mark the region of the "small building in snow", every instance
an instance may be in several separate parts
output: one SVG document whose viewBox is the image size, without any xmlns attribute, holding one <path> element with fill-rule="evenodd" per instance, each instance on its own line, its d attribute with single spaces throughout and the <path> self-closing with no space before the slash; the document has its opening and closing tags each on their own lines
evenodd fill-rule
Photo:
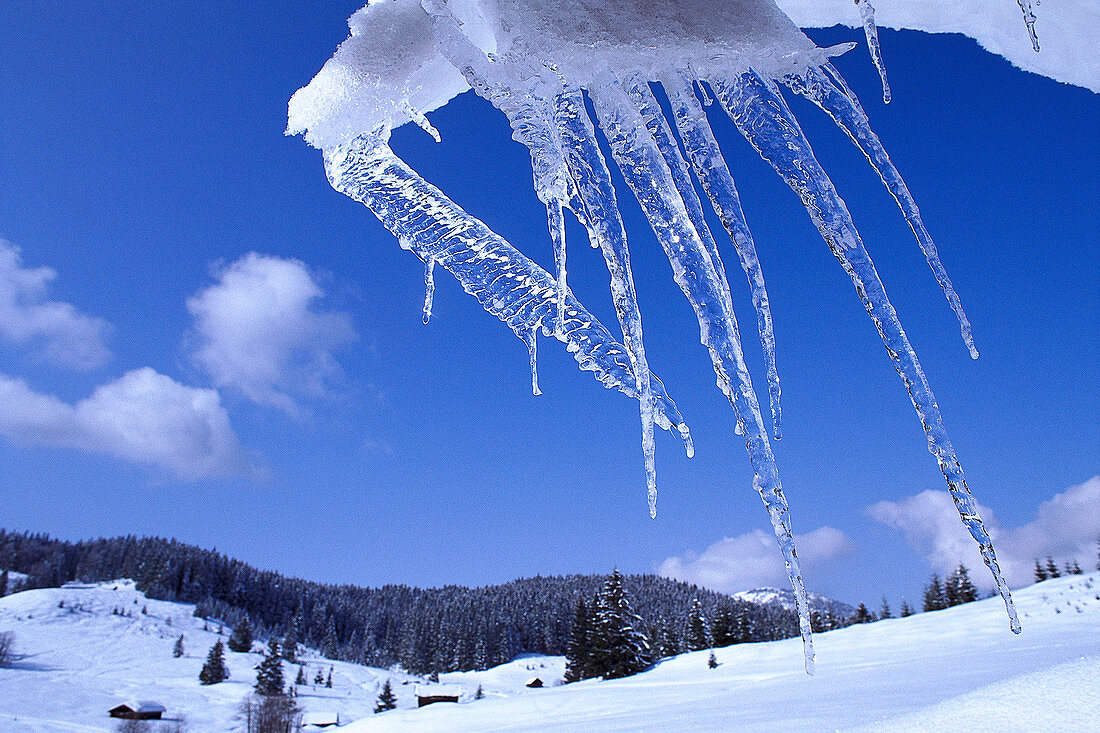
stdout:
<svg viewBox="0 0 1100 733">
<path fill-rule="evenodd" d="M 309 731 L 325 729 L 332 727 L 339 727 L 341 724 L 339 713 L 325 712 L 306 712 L 302 718 L 302 730 Z"/>
<path fill-rule="evenodd" d="M 414 691 L 418 701 L 418 707 L 423 707 L 427 705 L 439 702 L 445 702 L 458 703 L 461 692 L 459 687 L 451 685 L 416 685 Z"/>
<path fill-rule="evenodd" d="M 109 716 L 115 718 L 141 720 L 157 720 L 161 719 L 163 714 L 166 710 L 164 706 L 154 701 L 141 701 L 139 702 L 129 702 L 121 704 L 109 710 Z"/>
<path fill-rule="evenodd" d="M 525 683 L 525 686 L 529 688 L 540 688 L 544 687 L 544 682 L 538 677 L 533 677 Z"/>
</svg>

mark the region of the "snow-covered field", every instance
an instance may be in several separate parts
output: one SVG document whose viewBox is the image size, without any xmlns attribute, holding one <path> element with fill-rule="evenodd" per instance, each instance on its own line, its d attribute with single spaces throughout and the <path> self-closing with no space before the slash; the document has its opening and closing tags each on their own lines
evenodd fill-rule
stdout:
<svg viewBox="0 0 1100 733">
<path fill-rule="evenodd" d="M 808 730 L 965 731 L 1096 730 L 1100 714 L 1100 577 L 1095 573 L 1052 580 L 1016 592 L 1024 635 L 1010 635 L 999 599 L 818 635 L 818 676 L 809 678 L 803 673 L 798 639 L 717 649 L 718 669 L 707 669 L 707 651 L 682 655 L 634 678 L 556 686 L 565 669 L 561 657 L 525 657 L 487 671 L 441 675 L 441 682 L 462 689 L 461 702 L 415 709 L 415 677 L 306 655 L 306 676 L 334 667 L 333 688 L 301 686 L 299 702 L 312 718 L 339 715 L 347 731 L 630 730 Z M 211 687 L 199 686 L 198 673 L 218 630 L 191 616 L 193 606 L 148 600 L 127 581 L 92 586 L 27 591 L 0 599 L 0 631 L 14 631 L 21 656 L 14 668 L 0 670 L 0 732 L 115 731 L 116 724 L 105 711 L 124 700 L 155 700 L 168 707 L 168 717 L 186 716 L 188 733 L 241 731 L 235 709 L 250 689 L 260 654 L 226 653 L 231 680 Z M 379 684 L 391 678 L 400 709 L 379 715 L 372 714 Z M 186 656 L 173 659 L 172 647 L 180 633 L 185 634 Z M 548 687 L 528 690 L 524 683 L 538 675 Z M 298 668 L 286 664 L 286 676 L 292 680 Z M 486 699 L 472 699 L 480 684 Z"/>
</svg>

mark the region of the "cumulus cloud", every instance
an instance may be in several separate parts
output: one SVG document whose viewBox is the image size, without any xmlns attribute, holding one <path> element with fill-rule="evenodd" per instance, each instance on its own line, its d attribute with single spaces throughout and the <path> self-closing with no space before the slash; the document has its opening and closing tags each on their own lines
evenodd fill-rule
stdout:
<svg viewBox="0 0 1100 733">
<path fill-rule="evenodd" d="M 208 373 L 216 387 L 234 389 L 256 403 L 274 406 L 291 414 L 298 412 L 298 397 L 326 395 L 342 373 L 332 353 L 356 337 L 347 314 L 321 311 L 315 307 L 324 294 L 307 268 L 301 261 L 250 253 L 216 273 L 218 282 L 189 299 L 186 306 L 195 320 L 191 357 Z"/>
<path fill-rule="evenodd" d="M 662 576 L 699 585 L 716 591 L 728 593 L 768 586 L 784 585 L 787 580 L 787 573 L 773 534 L 757 529 L 736 537 L 722 539 L 698 554 L 688 553 L 679 557 L 670 557 L 660 564 L 657 571 Z M 853 544 L 842 530 L 826 526 L 795 538 L 803 566 L 810 570 L 847 555 L 854 550 Z"/>
<path fill-rule="evenodd" d="M 246 466 L 237 439 L 215 390 L 187 387 L 147 367 L 128 372 L 117 380 L 98 387 L 90 397 L 70 405 L 54 396 L 34 391 L 22 380 L 0 375 L 0 433 L 13 441 L 34 445 L 70 448 L 117 457 L 124 460 L 156 466 L 186 480 L 241 473 Z"/>
<path fill-rule="evenodd" d="M 28 268 L 24 266 L 19 248 L 0 238 L 0 338 L 31 349 L 37 358 L 52 364 L 79 369 L 88 369 L 102 365 L 111 357 L 105 343 L 109 328 L 106 321 L 79 313 L 70 303 L 48 300 L 49 285 L 58 274 L 49 267 Z"/>
<path fill-rule="evenodd" d="M 1071 487 L 1040 504 L 1032 521 L 1015 528 L 1003 528 L 989 508 L 981 507 L 980 512 L 995 546 L 1000 566 L 1010 586 L 1019 587 L 1032 582 L 1034 559 L 1051 556 L 1060 562 L 1075 560 L 1086 570 L 1093 565 L 1097 538 L 1100 534 L 1100 476 L 1094 476 L 1083 483 Z M 929 490 L 896 502 L 881 501 L 867 509 L 871 518 L 885 525 L 902 531 L 906 541 L 918 551 L 935 570 L 947 573 L 961 562 L 973 569 L 983 565 L 976 544 L 962 525 L 952 499 L 946 491 Z"/>
</svg>

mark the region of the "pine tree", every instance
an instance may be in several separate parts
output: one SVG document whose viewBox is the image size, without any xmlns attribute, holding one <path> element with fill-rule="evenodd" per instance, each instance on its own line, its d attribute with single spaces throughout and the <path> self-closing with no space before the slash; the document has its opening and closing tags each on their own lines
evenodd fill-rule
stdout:
<svg viewBox="0 0 1100 733">
<path fill-rule="evenodd" d="M 248 617 L 245 615 L 241 622 L 234 628 L 233 632 L 228 641 L 228 645 L 229 649 L 235 652 L 250 652 L 253 641 L 253 634 Z"/>
<path fill-rule="evenodd" d="M 711 629 L 713 646 L 716 647 L 723 647 L 731 645 L 734 641 L 734 621 L 732 612 L 728 605 L 721 605 L 715 614 Z"/>
<path fill-rule="evenodd" d="M 379 713 L 397 708 L 396 701 L 396 697 L 392 690 L 391 684 L 388 678 L 382 688 L 378 698 L 374 712 Z"/>
<path fill-rule="evenodd" d="M 319 668 L 313 680 L 313 685 L 323 685 L 325 681 L 325 677 L 323 671 Z"/>
<path fill-rule="evenodd" d="M 699 599 L 695 597 L 689 610 L 686 635 L 688 650 L 695 651 L 710 648 L 712 644 L 710 629 Z"/>
<path fill-rule="evenodd" d="M 568 683 L 588 678 L 591 661 L 590 632 L 591 617 L 584 600 L 580 598 L 575 607 L 572 627 L 566 649 L 566 670 L 564 680 Z"/>
<path fill-rule="evenodd" d="M 923 603 L 923 610 L 927 612 L 930 611 L 940 610 L 947 607 L 942 586 L 938 574 L 933 573 L 929 582 L 925 589 Z"/>
<path fill-rule="evenodd" d="M 889 619 L 894 618 L 886 598 L 885 595 L 882 600 L 882 603 L 878 617 L 880 619 Z"/>
<path fill-rule="evenodd" d="M 329 670 L 325 684 L 326 688 L 333 688 L 333 681 L 332 677 L 333 673 L 333 667 L 330 666 L 330 670 Z"/>
<path fill-rule="evenodd" d="M 299 665 L 297 676 L 295 681 L 295 685 L 304 685 L 308 683 L 308 682 L 303 665 Z"/>
<path fill-rule="evenodd" d="M 609 679 L 629 676 L 642 671 L 652 665 L 652 654 L 649 641 L 640 630 L 642 620 L 634 612 L 623 586 L 623 575 L 616 569 L 598 594 L 596 602 L 596 610 L 591 637 L 592 663 L 591 676 Z"/>
<path fill-rule="evenodd" d="M 200 672 L 199 678 L 201 684 L 206 685 L 216 684 L 223 681 L 229 677 L 229 673 L 224 660 L 224 646 L 220 638 L 210 650 L 206 661 Z"/>
<path fill-rule="evenodd" d="M 861 601 L 856 611 L 851 618 L 851 623 L 856 624 L 864 624 L 873 622 L 875 620 L 874 616 L 870 613 L 865 604 Z"/>
<path fill-rule="evenodd" d="M 914 614 L 913 610 L 904 598 L 901 603 L 900 612 L 900 617 L 908 617 Z"/>
<path fill-rule="evenodd" d="M 280 654 L 283 659 L 291 663 L 297 663 L 298 647 L 300 641 L 302 620 L 301 610 L 299 609 L 292 621 L 291 625 L 284 635 L 281 647 Z"/>
<path fill-rule="evenodd" d="M 948 606 L 953 606 L 971 602 L 977 600 L 977 590 L 970 579 L 967 567 L 960 563 L 948 578 L 945 586 L 944 593 Z"/>
<path fill-rule="evenodd" d="M 439 683 L 439 675 L 438 671 L 433 669 L 433 670 L 429 676 L 429 682 L 435 683 Z"/>
<path fill-rule="evenodd" d="M 0 571 L 0 597 L 4 597 L 7 593 L 9 582 L 9 571 L 6 569 Z"/>
<path fill-rule="evenodd" d="M 1035 582 L 1047 581 L 1048 577 L 1045 567 L 1040 562 L 1038 558 L 1035 559 L 1034 576 Z"/>
<path fill-rule="evenodd" d="M 1071 574 L 1078 575 L 1083 574 L 1083 571 L 1078 563 L 1077 559 L 1073 559 L 1071 565 L 1067 563 L 1067 574 Z"/>
<path fill-rule="evenodd" d="M 182 657 L 185 653 L 184 648 L 184 636 L 185 635 L 181 634 L 176 641 L 173 650 L 173 657 L 178 658 Z"/>
<path fill-rule="evenodd" d="M 280 696 L 284 694 L 284 681 L 279 641 L 276 637 L 272 636 L 269 641 L 268 648 L 264 658 L 256 667 L 257 673 L 256 681 L 254 688 L 257 694 L 266 697 Z"/>
<path fill-rule="evenodd" d="M 718 662 L 714 651 L 712 650 L 709 655 L 708 660 L 708 668 L 713 669 L 718 667 Z"/>
<path fill-rule="evenodd" d="M 1057 578 L 1061 576 L 1061 574 L 1057 566 L 1052 557 L 1048 555 L 1045 568 L 1049 578 Z"/>
</svg>

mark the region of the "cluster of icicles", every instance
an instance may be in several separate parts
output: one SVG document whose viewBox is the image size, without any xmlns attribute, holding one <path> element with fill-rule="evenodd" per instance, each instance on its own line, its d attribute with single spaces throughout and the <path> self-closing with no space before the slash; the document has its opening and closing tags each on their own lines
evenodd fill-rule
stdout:
<svg viewBox="0 0 1100 733">
<path fill-rule="evenodd" d="M 850 215 L 786 103 L 780 84 L 804 97 L 828 114 L 867 158 L 897 202 L 961 325 L 963 340 L 976 358 L 969 324 L 914 201 L 875 133 L 857 99 L 827 59 L 829 53 L 792 55 L 796 65 L 739 68 L 689 59 L 670 69 L 592 63 L 585 79 L 574 79 L 563 66 L 531 54 L 489 54 L 471 42 L 444 2 L 424 1 L 440 51 L 476 92 L 507 115 L 517 140 L 530 150 L 536 191 L 545 205 L 557 272 L 548 273 L 414 172 L 388 147 L 388 124 L 324 147 L 327 176 L 335 189 L 366 205 L 399 240 L 425 263 L 426 296 L 424 319 L 431 317 L 434 267 L 441 266 L 528 345 L 534 393 L 538 394 L 535 340 L 539 331 L 564 343 L 580 364 L 600 381 L 638 400 L 650 511 L 655 514 L 654 425 L 679 431 L 691 456 L 689 429 L 659 379 L 648 369 L 626 235 L 608 165 L 597 139 L 598 130 L 666 253 L 676 281 L 693 308 L 721 390 L 731 404 L 754 472 L 754 485 L 766 506 L 796 597 L 808 673 L 814 660 L 808 607 L 784 494 L 766 426 L 743 354 L 729 286 L 716 240 L 707 224 L 693 175 L 726 231 L 748 282 L 766 363 L 772 432 L 780 438 L 780 385 L 775 363 L 772 321 L 763 275 L 734 181 L 708 123 L 707 108 L 724 111 L 746 139 L 799 196 L 822 237 L 850 277 L 906 387 L 962 519 L 992 573 L 1016 633 L 1019 625 L 1009 592 L 927 380 Z M 619 341 L 569 291 L 566 275 L 565 210 L 573 214 L 605 259 L 623 340 Z M 435 135 L 424 115 L 408 109 L 409 117 Z M 668 115 L 656 94 L 667 97 Z"/>
</svg>

